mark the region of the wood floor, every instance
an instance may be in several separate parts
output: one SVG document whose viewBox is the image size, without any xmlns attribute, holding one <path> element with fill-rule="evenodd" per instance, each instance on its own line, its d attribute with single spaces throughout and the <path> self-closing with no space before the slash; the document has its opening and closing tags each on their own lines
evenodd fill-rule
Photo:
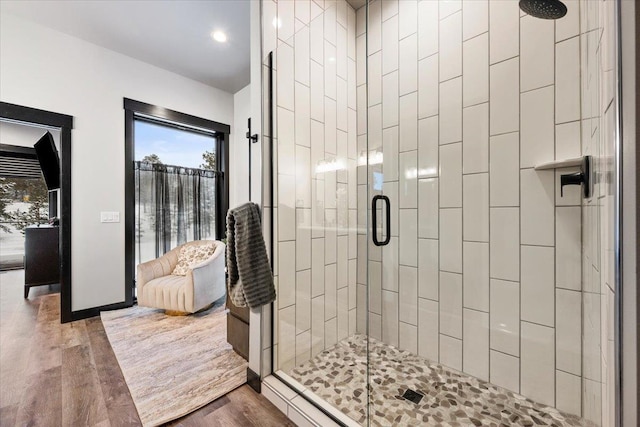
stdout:
<svg viewBox="0 0 640 427">
<path fill-rule="evenodd" d="M 31 288 L 29 300 L 23 299 L 23 271 L 0 272 L 0 426 L 138 426 L 140 421 L 126 384 L 99 317 L 61 325 L 59 318 L 59 288 L 45 286 Z M 168 425 L 176 426 L 295 426 L 276 407 L 249 387 L 244 385 L 195 412 Z"/>
</svg>

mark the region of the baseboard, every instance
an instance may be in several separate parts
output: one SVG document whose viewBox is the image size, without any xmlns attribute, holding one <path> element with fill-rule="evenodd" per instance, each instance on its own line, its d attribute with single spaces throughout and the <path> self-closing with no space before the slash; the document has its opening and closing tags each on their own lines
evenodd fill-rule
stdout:
<svg viewBox="0 0 640 427">
<path fill-rule="evenodd" d="M 259 375 L 249 368 L 247 366 L 247 383 L 252 389 L 258 393 L 261 393 L 261 380 Z"/>
<path fill-rule="evenodd" d="M 63 319 L 62 323 L 66 323 L 68 321 L 74 321 L 81 320 L 97 316 L 99 315 L 101 311 L 107 311 L 125 308 L 132 306 L 126 302 L 117 303 L 95 307 L 71 312 L 71 318 L 68 320 Z"/>
</svg>

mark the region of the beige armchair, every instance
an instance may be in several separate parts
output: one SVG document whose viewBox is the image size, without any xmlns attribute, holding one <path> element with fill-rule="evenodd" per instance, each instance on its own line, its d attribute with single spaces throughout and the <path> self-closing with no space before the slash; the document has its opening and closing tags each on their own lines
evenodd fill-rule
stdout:
<svg viewBox="0 0 640 427">
<path fill-rule="evenodd" d="M 163 309 L 172 312 L 194 313 L 226 295 L 225 271 L 225 243 L 218 241 L 201 240 L 187 243 L 173 249 L 157 259 L 137 265 L 137 296 L 139 305 Z M 216 245 L 213 255 L 208 259 L 190 268 L 185 276 L 171 274 L 177 264 L 181 248 L 186 245 L 200 245 L 213 243 Z"/>
</svg>

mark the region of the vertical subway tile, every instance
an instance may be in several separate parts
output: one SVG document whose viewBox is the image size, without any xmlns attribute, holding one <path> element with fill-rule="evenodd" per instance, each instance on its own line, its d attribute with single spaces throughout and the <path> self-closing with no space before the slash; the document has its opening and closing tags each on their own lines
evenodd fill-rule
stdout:
<svg viewBox="0 0 640 427">
<path fill-rule="evenodd" d="M 408 323 L 400 322 L 399 325 L 399 348 L 415 355 L 418 351 L 418 333 L 417 326 Z"/>
<path fill-rule="evenodd" d="M 490 347 L 495 350 L 516 356 L 520 355 L 520 305 L 519 284 L 516 282 L 511 282 L 495 279 L 491 279 L 490 284 L 491 288 L 490 303 Z"/>
<path fill-rule="evenodd" d="M 418 226 L 418 234 L 420 238 L 427 238 L 438 239 L 439 220 L 438 183 L 438 178 L 429 178 L 427 179 L 419 179 L 418 184 L 418 206 L 420 214 L 420 220 Z"/>
<path fill-rule="evenodd" d="M 438 52 L 438 30 L 439 26 L 438 11 L 438 2 L 432 1 L 422 1 L 418 3 L 418 55 L 420 59 L 425 58 Z"/>
<path fill-rule="evenodd" d="M 417 185 L 418 177 L 417 160 L 418 160 L 416 151 L 409 151 L 400 153 L 399 158 L 399 208 L 418 208 L 417 197 Z"/>
<path fill-rule="evenodd" d="M 382 57 L 381 52 L 377 52 L 368 56 L 367 68 L 369 76 L 367 82 L 369 107 L 382 102 Z"/>
<path fill-rule="evenodd" d="M 399 138 L 399 126 L 394 126 L 389 128 L 383 129 L 383 156 L 384 154 L 383 165 L 384 181 L 398 181 L 398 170 Z"/>
<path fill-rule="evenodd" d="M 389 244 L 382 248 L 382 285 L 383 289 L 391 291 L 398 292 L 398 285 L 399 265 L 398 256 L 399 246 L 398 237 L 391 237 Z"/>
<path fill-rule="evenodd" d="M 582 229 L 581 212 L 581 207 L 560 207 L 556 208 L 556 223 L 555 227 L 556 237 L 556 286 L 562 288 L 577 290 L 581 290 L 582 244 L 581 233 Z"/>
<path fill-rule="evenodd" d="M 296 208 L 296 271 L 311 269 L 311 209 Z"/>
<path fill-rule="evenodd" d="M 481 174 L 464 175 L 463 180 L 463 202 L 464 210 L 463 233 L 463 239 L 468 241 L 489 242 L 489 173 L 479 173 Z"/>
<path fill-rule="evenodd" d="M 417 311 L 418 289 L 418 271 L 417 267 L 412 267 L 400 265 L 399 270 L 399 308 L 400 306 L 399 317 L 400 321 L 414 325 L 417 325 Z"/>
<path fill-rule="evenodd" d="M 556 80 L 555 89 L 555 115 L 556 123 L 563 123 L 580 119 L 580 69 L 579 46 L 579 39 L 575 37 L 556 44 L 556 59 L 555 76 Z"/>
<path fill-rule="evenodd" d="M 525 91 L 538 88 L 549 85 L 554 84 L 554 50 L 555 46 L 554 33 L 554 20 L 548 20 L 540 19 L 530 16 L 526 16 L 521 19 L 520 29 L 521 37 L 520 43 L 521 67 L 521 90 Z"/>
<path fill-rule="evenodd" d="M 456 370 L 462 371 L 462 340 L 444 335 L 440 333 L 440 341 L 439 345 L 440 355 L 440 363 Z"/>
<path fill-rule="evenodd" d="M 320 15 L 312 20 L 309 26 L 309 57 L 318 64 L 322 66 L 324 59 L 324 15 Z"/>
<path fill-rule="evenodd" d="M 464 70 L 463 77 L 463 106 L 469 106 L 489 101 L 489 65 L 488 44 L 489 37 L 488 32 L 478 36 L 464 42 L 463 47 Z"/>
<path fill-rule="evenodd" d="M 418 90 L 418 73 L 417 50 L 417 34 L 413 34 L 399 41 L 399 92 L 401 96 Z"/>
<path fill-rule="evenodd" d="M 439 174 L 440 190 L 440 207 L 462 207 L 462 143 L 440 146 L 440 170 Z"/>
<path fill-rule="evenodd" d="M 349 322 L 348 313 L 348 288 L 343 288 L 338 290 L 337 313 L 337 340 L 344 340 L 348 335 L 348 320 Z"/>
<path fill-rule="evenodd" d="M 556 407 L 560 410 L 572 414 L 580 416 L 581 414 L 581 384 L 582 382 L 580 376 L 573 375 L 556 369 Z"/>
<path fill-rule="evenodd" d="M 400 264 L 408 266 L 417 266 L 417 213 L 417 209 L 399 209 L 399 236 L 400 240 L 399 255 Z"/>
<path fill-rule="evenodd" d="M 533 169 L 522 169 L 521 174 L 521 244 L 553 246 L 555 237 L 554 234 L 554 197 L 555 193 L 554 182 L 554 175 L 553 171 L 537 171 Z"/>
<path fill-rule="evenodd" d="M 520 233 L 519 208 L 490 208 L 490 273 L 492 278 L 496 278 L 514 281 L 519 281 L 520 275 L 520 247 Z"/>
<path fill-rule="evenodd" d="M 553 406 L 555 403 L 555 336 L 553 328 L 538 325 L 526 322 L 522 322 L 521 385 L 521 393 L 536 401 Z"/>
<path fill-rule="evenodd" d="M 419 61 L 418 66 L 418 110 L 419 118 L 423 118 L 437 115 L 439 110 L 438 102 L 439 98 L 438 65 L 438 55 L 432 55 Z M 421 5 L 426 2 L 422 2 Z"/>
<path fill-rule="evenodd" d="M 295 286 L 296 282 L 295 259 L 295 241 L 290 241 L 286 242 L 280 242 L 278 246 L 279 278 L 278 283 L 279 287 L 278 302 L 278 306 L 280 309 L 295 304 Z"/>
<path fill-rule="evenodd" d="M 490 137 L 490 207 L 503 206 L 518 206 L 520 202 L 520 189 L 519 180 L 520 176 L 519 161 L 519 133 L 511 133 L 503 135 Z"/>
<path fill-rule="evenodd" d="M 311 289 L 310 270 L 305 270 L 296 272 L 296 288 L 295 292 L 296 298 L 296 334 L 299 334 L 311 328 L 310 320 L 311 322 Z"/>
<path fill-rule="evenodd" d="M 443 0 L 439 2 L 439 17 L 441 20 L 454 13 L 460 10 L 462 6 L 462 0 Z"/>
<path fill-rule="evenodd" d="M 417 10 L 418 4 L 417 0 L 404 0 L 399 2 L 399 38 L 402 39 L 408 36 L 417 32 Z"/>
<path fill-rule="evenodd" d="M 439 97 L 440 97 L 439 114 L 440 123 L 439 128 L 440 144 L 445 144 L 462 141 L 462 78 L 455 78 L 440 84 Z"/>
<path fill-rule="evenodd" d="M 381 18 L 383 23 L 389 19 L 395 16 L 397 18 L 399 6 L 399 0 L 388 0 L 382 2 L 381 9 Z M 383 36 L 384 38 L 384 33 Z"/>
<path fill-rule="evenodd" d="M 442 82 L 461 75 L 462 73 L 462 13 L 458 12 L 445 18 L 440 21 L 439 38 L 440 44 L 439 49 L 440 81 Z"/>
<path fill-rule="evenodd" d="M 562 289 L 556 289 L 556 368 L 563 371 L 576 375 L 581 375 L 582 352 L 581 334 L 582 336 L 581 318 L 582 314 L 581 309 L 581 292 Z"/>
<path fill-rule="evenodd" d="M 490 40 L 490 63 L 492 64 L 512 57 L 518 55 L 519 49 L 519 30 L 520 12 L 517 1 L 493 1 L 489 3 L 489 31 L 491 35 Z"/>
<path fill-rule="evenodd" d="M 520 389 L 520 362 L 519 358 L 496 351 L 490 350 L 490 382 L 494 384 L 512 391 L 518 393 Z"/>
<path fill-rule="evenodd" d="M 437 301 L 432 301 L 427 299 L 419 298 L 418 303 L 418 354 L 434 362 L 438 362 L 439 326 L 438 320 L 439 314 Z"/>
<path fill-rule="evenodd" d="M 555 297 L 554 274 L 554 247 L 529 246 L 521 245 L 521 296 L 522 306 L 521 319 L 531 322 L 551 327 L 555 327 Z"/>
<path fill-rule="evenodd" d="M 418 93 L 414 92 L 400 97 L 399 106 L 399 130 L 400 134 L 399 143 L 399 148 L 400 152 L 414 150 L 418 148 L 417 140 L 418 136 L 418 126 L 417 119 L 418 115 L 417 94 Z"/>
<path fill-rule="evenodd" d="M 555 21 L 555 40 L 558 42 L 578 35 L 580 31 L 580 0 L 568 0 L 564 2 L 567 6 L 567 14 L 561 19 Z"/>
<path fill-rule="evenodd" d="M 462 0 L 462 10 L 463 16 L 462 20 L 463 30 L 463 40 L 467 40 L 486 32 L 489 30 L 489 0 Z"/>
<path fill-rule="evenodd" d="M 382 338 L 384 343 L 398 347 L 398 324 L 399 320 L 398 301 L 398 293 L 384 290 L 382 292 Z"/>
<path fill-rule="evenodd" d="M 462 209 L 458 208 L 451 208 L 447 209 L 440 209 L 440 234 L 439 232 L 440 240 L 440 269 L 449 272 L 462 273 Z"/>
<path fill-rule="evenodd" d="M 294 63 L 295 71 L 295 77 L 296 81 L 309 87 L 309 66 L 310 68 L 309 51 L 310 35 L 308 26 L 296 33 L 295 40 L 294 53 L 295 59 Z"/>
<path fill-rule="evenodd" d="M 560 160 L 580 157 L 581 153 L 580 138 L 580 122 L 578 121 L 556 125 L 555 130 L 555 138 L 556 142 L 555 151 L 555 156 L 556 160 Z"/>
<path fill-rule="evenodd" d="M 490 129 L 491 135 L 496 135 L 519 130 L 519 59 L 517 57 L 490 66 Z M 510 2 L 498 2 L 501 4 Z"/>
<path fill-rule="evenodd" d="M 489 381 L 489 313 L 481 312 L 464 308 L 463 317 L 464 340 L 463 345 L 463 366 L 464 372 L 485 381 Z"/>
<path fill-rule="evenodd" d="M 312 299 L 311 308 L 311 351 L 312 357 L 324 350 L 324 295 L 320 295 Z"/>
<path fill-rule="evenodd" d="M 311 118 L 319 122 L 324 122 L 324 71 L 322 66 L 311 60 L 310 69 L 311 80 L 310 85 L 310 114 Z"/>
<path fill-rule="evenodd" d="M 439 300 L 439 263 L 438 240 L 432 239 L 419 239 L 418 283 L 418 294 L 420 298 L 427 298 L 433 300 Z"/>
<path fill-rule="evenodd" d="M 311 290 L 312 297 L 316 297 L 324 294 L 324 274 L 325 270 L 324 255 L 324 238 L 318 238 L 316 239 L 312 239 L 311 250 L 312 259 L 311 268 L 312 273 L 311 282 L 312 285 Z"/>
<path fill-rule="evenodd" d="M 337 278 L 337 273 L 336 264 L 325 265 L 325 288 L 324 292 L 325 298 L 325 321 L 330 319 L 336 316 L 337 302 L 337 286 L 336 282 Z"/>
<path fill-rule="evenodd" d="M 469 107 L 463 109 L 463 173 L 468 173 L 489 172 L 489 103 L 483 103 L 481 104 Z"/>
<path fill-rule="evenodd" d="M 438 175 L 439 148 L 438 133 L 438 120 L 437 116 L 426 118 L 418 121 L 418 178 L 432 178 Z"/>
<path fill-rule="evenodd" d="M 396 126 L 399 122 L 398 113 L 399 106 L 398 83 L 398 71 L 394 71 L 388 74 L 387 74 L 382 77 L 382 91 L 383 95 L 382 112 L 382 127 L 385 129 L 391 126 Z"/>
<path fill-rule="evenodd" d="M 278 70 L 276 75 L 277 83 L 277 105 L 286 108 L 289 110 L 294 110 L 294 57 L 293 48 L 287 45 L 281 45 L 277 51 L 277 56 Z"/>
<path fill-rule="evenodd" d="M 336 99 L 337 69 L 337 62 L 336 58 L 337 54 L 335 46 L 329 42 L 325 40 L 324 55 L 325 53 L 324 64 L 324 80 L 325 96 L 326 96 L 334 100 Z"/>
<path fill-rule="evenodd" d="M 463 275 L 464 297 L 464 307 L 470 308 L 481 311 L 488 312 L 490 304 L 489 297 L 490 293 L 489 288 L 489 244 L 477 242 L 463 242 Z"/>
<path fill-rule="evenodd" d="M 540 164 L 554 160 L 555 135 L 554 128 L 554 91 L 552 86 L 551 86 L 523 93 L 521 97 L 521 159 L 520 163 L 522 168 L 534 167 Z"/>
<path fill-rule="evenodd" d="M 372 2 L 369 6 L 368 11 L 368 15 L 366 19 L 367 24 L 366 31 L 367 31 L 366 35 L 368 39 L 368 50 L 369 54 L 377 52 L 381 49 L 382 44 L 381 39 L 382 34 L 381 15 L 381 2 Z"/>
<path fill-rule="evenodd" d="M 382 23 L 382 74 L 384 75 L 398 69 L 398 59 L 399 55 L 398 38 L 398 16 L 395 15 Z"/>
</svg>

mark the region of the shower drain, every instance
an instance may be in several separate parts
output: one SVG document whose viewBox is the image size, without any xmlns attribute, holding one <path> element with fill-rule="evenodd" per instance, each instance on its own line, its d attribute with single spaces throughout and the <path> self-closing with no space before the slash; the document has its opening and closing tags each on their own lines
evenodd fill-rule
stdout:
<svg viewBox="0 0 640 427">
<path fill-rule="evenodd" d="M 418 404 L 424 396 L 424 395 L 416 391 L 409 389 L 407 389 L 402 396 L 404 398 L 416 404 Z"/>
</svg>

